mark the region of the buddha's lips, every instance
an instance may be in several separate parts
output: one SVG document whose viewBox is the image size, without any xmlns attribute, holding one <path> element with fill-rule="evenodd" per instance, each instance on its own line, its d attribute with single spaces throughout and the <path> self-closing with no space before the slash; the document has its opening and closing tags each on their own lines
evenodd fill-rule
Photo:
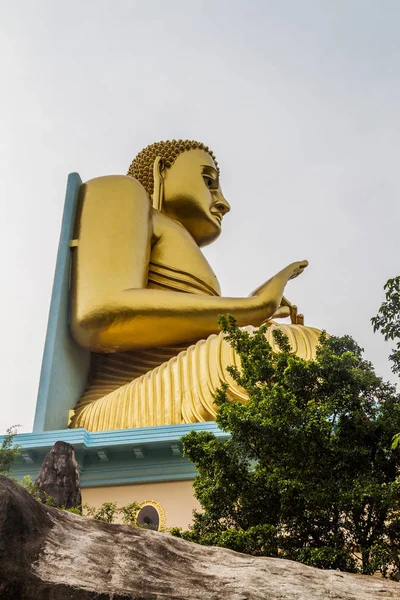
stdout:
<svg viewBox="0 0 400 600">
<path fill-rule="evenodd" d="M 223 216 L 219 211 L 210 211 L 213 216 L 216 217 L 220 224 L 221 224 Z"/>
</svg>

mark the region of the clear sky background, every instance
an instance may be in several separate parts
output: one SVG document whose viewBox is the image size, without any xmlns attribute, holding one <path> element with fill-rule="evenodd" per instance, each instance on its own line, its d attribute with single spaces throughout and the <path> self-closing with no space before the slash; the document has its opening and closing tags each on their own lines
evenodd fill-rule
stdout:
<svg viewBox="0 0 400 600">
<path fill-rule="evenodd" d="M 383 283 L 400 272 L 399 108 L 400 104 L 400 2 L 396 0 L 153 0 L 7 1 L 0 2 L 0 125 L 1 387 L 0 433 L 17 422 L 25 432 L 32 427 L 56 256 L 67 174 L 78 170 L 83 180 L 104 174 L 125 173 L 136 152 L 154 141 L 176 138 L 197 139 L 212 147 L 220 164 L 222 187 L 233 209 L 224 222 L 223 236 L 204 251 L 220 280 L 224 295 L 244 296 L 289 262 L 307 257 L 311 265 L 301 277 L 289 283 L 285 294 L 305 315 L 306 323 L 339 335 L 349 333 L 358 341 L 381 375 L 394 381 L 387 359 L 391 347 L 369 325 L 383 298 Z"/>
</svg>

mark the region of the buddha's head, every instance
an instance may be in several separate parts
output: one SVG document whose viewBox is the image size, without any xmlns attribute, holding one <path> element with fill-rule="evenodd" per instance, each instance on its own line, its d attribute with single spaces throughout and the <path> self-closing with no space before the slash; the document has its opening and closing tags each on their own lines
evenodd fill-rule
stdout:
<svg viewBox="0 0 400 600">
<path fill-rule="evenodd" d="M 164 142 L 158 142 L 147 147 L 138 154 L 131 164 L 128 174 L 141 182 L 152 200 L 154 207 L 186 228 L 199 246 L 204 246 L 214 241 L 220 235 L 222 218 L 231 208 L 222 193 L 219 180 L 219 170 L 217 162 L 211 150 L 200 142 L 193 141 L 173 140 Z"/>
</svg>

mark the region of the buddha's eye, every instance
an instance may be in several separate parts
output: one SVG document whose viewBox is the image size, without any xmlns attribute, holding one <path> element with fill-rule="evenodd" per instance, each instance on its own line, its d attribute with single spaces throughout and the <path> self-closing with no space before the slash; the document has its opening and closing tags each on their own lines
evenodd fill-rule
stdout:
<svg viewBox="0 0 400 600">
<path fill-rule="evenodd" d="M 204 175 L 203 178 L 205 182 L 205 183 L 210 190 L 213 187 L 214 181 L 211 177 Z"/>
</svg>

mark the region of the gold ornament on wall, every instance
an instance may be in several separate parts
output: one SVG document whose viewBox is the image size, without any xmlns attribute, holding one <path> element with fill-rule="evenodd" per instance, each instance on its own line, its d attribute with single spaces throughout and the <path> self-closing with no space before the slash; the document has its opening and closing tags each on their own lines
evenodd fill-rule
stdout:
<svg viewBox="0 0 400 600">
<path fill-rule="evenodd" d="M 156 529 L 159 531 L 166 531 L 166 518 L 164 509 L 160 503 L 154 500 L 147 500 L 139 503 L 140 508 L 137 514 L 137 521 L 139 526 L 147 524 L 145 523 L 141 524 L 138 520 L 140 517 L 141 510 L 147 507 L 152 507 L 157 512 L 158 516 L 158 526 Z"/>
</svg>

